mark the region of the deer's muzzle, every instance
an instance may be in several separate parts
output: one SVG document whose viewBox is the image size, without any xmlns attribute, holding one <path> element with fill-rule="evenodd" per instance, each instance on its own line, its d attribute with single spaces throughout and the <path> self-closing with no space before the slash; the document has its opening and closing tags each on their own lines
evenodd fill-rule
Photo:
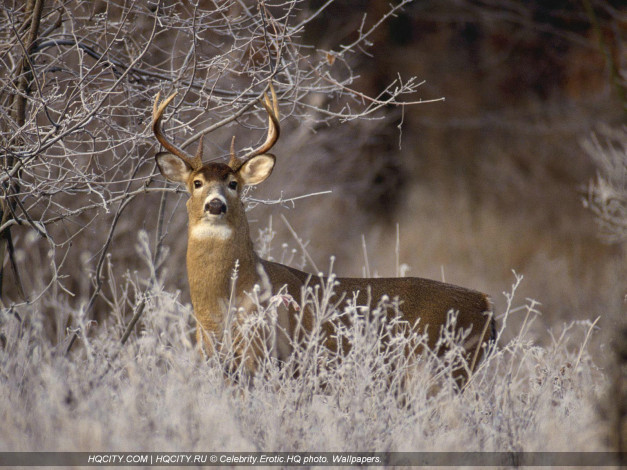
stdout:
<svg viewBox="0 0 627 470">
<path fill-rule="evenodd" d="M 227 208 L 226 204 L 220 199 L 218 198 L 214 198 L 205 204 L 205 211 L 213 215 L 220 215 L 227 212 Z"/>
</svg>

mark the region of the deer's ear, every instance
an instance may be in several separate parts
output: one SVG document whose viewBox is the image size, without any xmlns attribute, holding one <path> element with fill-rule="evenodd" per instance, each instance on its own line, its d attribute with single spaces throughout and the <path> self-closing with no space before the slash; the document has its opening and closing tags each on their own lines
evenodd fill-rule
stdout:
<svg viewBox="0 0 627 470">
<path fill-rule="evenodd" d="M 267 179 L 271 174 L 275 164 L 275 156 L 271 154 L 262 154 L 251 158 L 242 165 L 238 171 L 238 173 L 245 185 L 255 185 L 260 183 Z"/>
<path fill-rule="evenodd" d="M 162 175 L 171 181 L 185 184 L 190 176 L 192 169 L 188 164 L 178 157 L 168 152 L 161 152 L 155 155 L 155 157 L 158 167 Z"/>
</svg>

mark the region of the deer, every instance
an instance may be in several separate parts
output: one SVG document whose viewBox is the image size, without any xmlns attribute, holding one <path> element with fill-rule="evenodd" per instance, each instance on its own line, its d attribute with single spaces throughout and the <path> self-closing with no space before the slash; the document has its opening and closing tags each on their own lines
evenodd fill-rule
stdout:
<svg viewBox="0 0 627 470">
<path fill-rule="evenodd" d="M 196 342 L 208 357 L 215 354 L 231 327 L 233 305 L 238 307 L 237 318 L 245 318 L 256 308 L 250 294 L 256 290 L 259 301 L 267 303 L 278 296 L 282 300 L 276 324 L 281 329 L 271 353 L 280 361 L 285 361 L 298 343 L 314 325 L 316 312 L 305 306 L 302 311 L 296 299 L 301 299 L 306 286 L 324 286 L 328 280 L 325 276 L 311 274 L 258 256 L 254 249 L 242 196 L 244 187 L 260 184 L 270 177 L 277 159 L 270 152 L 280 137 L 279 108 L 274 87 L 270 83 L 271 101 L 266 91 L 260 101 L 268 115 L 268 127 L 265 141 L 241 157 L 236 156 L 233 138 L 228 162 L 213 161 L 203 164 L 203 134 L 199 139 L 197 152 L 192 156 L 166 138 L 161 125 L 165 109 L 174 99 L 176 92 L 160 103 L 160 92 L 156 95 L 153 107 L 152 128 L 155 137 L 166 151 L 155 154 L 157 167 L 166 180 L 184 185 L 189 195 L 186 205 L 188 215 L 187 250 L 186 259 L 188 280 L 196 326 Z M 442 330 L 450 319 L 450 312 L 458 313 L 453 325 L 457 331 L 466 331 L 462 345 L 470 366 L 455 372 L 460 384 L 464 384 L 491 342 L 495 341 L 496 329 L 491 300 L 487 294 L 439 281 L 416 277 L 382 278 L 360 278 L 338 277 L 333 284 L 333 299 L 340 305 L 345 298 L 351 298 L 361 305 L 383 298 L 397 299 L 402 318 L 414 332 L 426 335 L 428 348 L 435 348 Z M 268 350 L 258 346 L 241 359 L 249 372 L 254 373 L 263 353 Z M 334 325 L 330 321 L 324 324 L 327 347 L 334 348 Z M 234 269 L 238 276 L 233 283 Z"/>
</svg>

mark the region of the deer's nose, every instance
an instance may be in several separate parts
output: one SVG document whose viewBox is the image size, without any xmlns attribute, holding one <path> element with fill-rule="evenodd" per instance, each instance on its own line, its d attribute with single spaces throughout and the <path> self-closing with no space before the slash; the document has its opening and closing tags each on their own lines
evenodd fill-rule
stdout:
<svg viewBox="0 0 627 470">
<path fill-rule="evenodd" d="M 215 198 L 205 204 L 205 211 L 213 215 L 218 215 L 226 213 L 227 209 L 226 205 L 220 198 Z"/>
</svg>

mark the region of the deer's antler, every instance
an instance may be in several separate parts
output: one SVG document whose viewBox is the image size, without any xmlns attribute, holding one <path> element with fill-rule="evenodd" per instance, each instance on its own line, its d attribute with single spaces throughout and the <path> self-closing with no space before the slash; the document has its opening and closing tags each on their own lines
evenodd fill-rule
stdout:
<svg viewBox="0 0 627 470">
<path fill-rule="evenodd" d="M 162 131 L 160 123 L 165 109 L 178 93 L 175 92 L 171 95 L 160 104 L 159 105 L 160 93 L 156 95 L 153 107 L 153 114 L 152 129 L 157 139 L 167 151 L 181 159 L 193 170 L 201 169 L 202 165 L 203 140 L 201 135 L 196 155 L 193 157 L 169 141 L 166 138 Z"/>
<path fill-rule="evenodd" d="M 264 98 L 261 102 L 268 114 L 268 132 L 267 137 L 264 143 L 241 158 L 236 157 L 234 149 L 234 138 L 231 144 L 231 153 L 229 166 L 234 169 L 238 168 L 248 160 L 258 155 L 266 153 L 275 145 L 278 140 L 280 135 L 279 112 L 278 102 L 274 88 L 270 83 L 270 89 L 272 102 L 266 93 L 264 93 Z"/>
</svg>

